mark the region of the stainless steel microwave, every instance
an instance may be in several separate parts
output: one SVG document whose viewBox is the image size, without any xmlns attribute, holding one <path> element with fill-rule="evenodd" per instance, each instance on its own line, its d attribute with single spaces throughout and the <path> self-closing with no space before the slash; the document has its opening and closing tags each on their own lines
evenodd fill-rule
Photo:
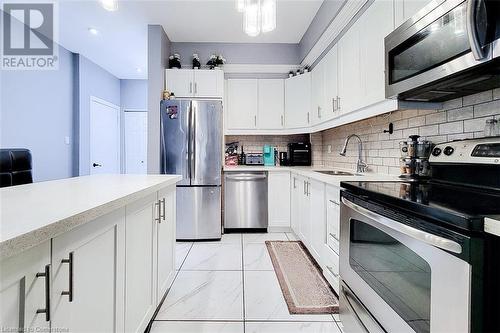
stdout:
<svg viewBox="0 0 500 333">
<path fill-rule="evenodd" d="M 385 38 L 385 84 L 386 97 L 410 101 L 440 102 L 483 91 L 500 87 L 500 0 L 433 0 L 426 6 Z"/>
</svg>

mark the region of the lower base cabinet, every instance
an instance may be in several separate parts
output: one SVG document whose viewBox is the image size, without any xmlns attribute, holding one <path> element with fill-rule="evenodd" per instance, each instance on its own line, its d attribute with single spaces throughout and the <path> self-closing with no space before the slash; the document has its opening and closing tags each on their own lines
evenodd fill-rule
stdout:
<svg viewBox="0 0 500 333">
<path fill-rule="evenodd" d="M 156 254 L 157 252 L 156 261 L 157 273 L 156 306 L 160 303 L 163 297 L 174 280 L 175 274 L 175 252 L 176 230 L 176 209 L 175 200 L 176 192 L 175 187 L 158 191 L 158 199 L 160 203 L 160 215 L 156 225 Z"/>
<path fill-rule="evenodd" d="M 50 261 L 50 242 L 46 242 L 26 251 L 18 256 L 10 258 L 0 261 L 0 331 L 4 332 L 48 332 L 50 325 L 50 316 L 45 312 L 39 311 L 50 311 L 50 306 L 46 301 L 46 296 L 50 289 L 50 276 L 51 272 Z M 48 287 L 46 284 L 47 280 L 49 283 Z"/>
<path fill-rule="evenodd" d="M 125 227 L 126 239 L 125 260 L 126 264 L 125 305 L 125 331 L 132 332 L 144 331 L 151 317 L 155 310 L 156 303 L 155 284 L 155 269 L 154 265 L 156 248 L 155 235 L 156 224 L 159 217 L 157 194 L 155 193 L 126 207 L 126 216 Z"/>
<path fill-rule="evenodd" d="M 155 310 L 173 281 L 175 274 L 175 245 L 176 205 L 175 186 L 170 186 L 139 199 L 128 205 L 80 226 L 19 254 L 0 261 L 0 331 L 25 331 L 112 332 L 144 332 Z"/>
<path fill-rule="evenodd" d="M 52 270 L 53 274 L 52 293 L 52 311 L 51 330 L 66 329 L 72 332 L 123 332 L 123 288 L 125 275 L 124 270 L 124 245 L 125 209 L 122 208 L 52 239 Z"/>
</svg>

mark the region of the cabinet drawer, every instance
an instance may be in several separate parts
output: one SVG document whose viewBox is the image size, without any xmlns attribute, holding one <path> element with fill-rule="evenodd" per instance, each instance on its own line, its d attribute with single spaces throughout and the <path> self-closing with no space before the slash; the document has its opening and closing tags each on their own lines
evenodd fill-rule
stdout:
<svg viewBox="0 0 500 333">
<path fill-rule="evenodd" d="M 340 204 L 340 188 L 336 186 L 331 185 L 327 185 L 326 188 L 326 195 L 327 199 L 329 202 L 333 202 L 337 204 Z"/>
<path fill-rule="evenodd" d="M 337 254 L 339 254 L 339 237 L 338 228 L 328 221 L 327 228 L 327 235 L 326 239 L 327 241 L 327 245 Z"/>
<path fill-rule="evenodd" d="M 325 245 L 323 251 L 323 274 L 326 279 L 337 293 L 339 293 L 339 282 L 340 278 L 339 273 L 339 256 L 327 245 Z"/>
<path fill-rule="evenodd" d="M 326 227 L 327 225 L 326 236 L 326 244 L 339 255 L 340 221 L 340 208 L 339 204 L 334 201 L 330 195 L 327 202 L 327 222 Z"/>
</svg>

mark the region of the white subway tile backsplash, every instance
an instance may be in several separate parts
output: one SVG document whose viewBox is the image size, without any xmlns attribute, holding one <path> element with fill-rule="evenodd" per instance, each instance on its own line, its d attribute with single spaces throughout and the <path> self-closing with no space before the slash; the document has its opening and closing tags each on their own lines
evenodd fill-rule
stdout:
<svg viewBox="0 0 500 333">
<path fill-rule="evenodd" d="M 427 126 L 424 126 L 420 127 L 419 131 L 419 135 L 422 136 L 430 136 L 439 134 L 439 126 L 437 125 L 431 125 Z"/>
<path fill-rule="evenodd" d="M 448 110 L 456 108 L 459 108 L 463 106 L 463 99 L 461 98 L 457 98 L 443 103 L 443 110 Z"/>
<path fill-rule="evenodd" d="M 474 119 L 466 120 L 464 122 L 464 131 L 467 132 L 472 132 L 483 131 L 485 127 L 486 123 L 486 119 L 490 119 L 488 118 L 478 118 Z"/>
<path fill-rule="evenodd" d="M 438 112 L 440 113 L 435 113 L 425 116 L 425 123 L 426 125 L 437 124 L 442 123 L 446 121 L 446 112 Z"/>
<path fill-rule="evenodd" d="M 417 127 L 425 125 L 425 116 L 421 116 L 413 118 L 412 118 L 408 120 L 408 126 L 411 127 Z"/>
<path fill-rule="evenodd" d="M 497 88 L 493 90 L 493 99 L 500 99 L 500 88 Z"/>
<path fill-rule="evenodd" d="M 491 101 L 493 98 L 493 90 L 488 90 L 490 91 L 486 91 L 471 95 L 463 97 L 463 104 L 464 106 L 473 105 L 485 102 Z"/>
<path fill-rule="evenodd" d="M 465 107 L 456 109 L 448 110 L 447 113 L 447 122 L 451 122 L 459 120 L 469 119 L 473 118 L 474 115 L 473 110 L 473 106 L 467 106 L 469 107 Z"/>
<path fill-rule="evenodd" d="M 497 100 L 477 105 L 474 106 L 474 117 L 477 117 L 492 116 L 500 113 L 500 100 Z"/>
<path fill-rule="evenodd" d="M 444 134 L 450 134 L 463 133 L 464 125 L 463 126 L 463 121 L 457 121 L 455 122 L 443 123 L 439 125 L 439 134 L 443 135 Z"/>
</svg>

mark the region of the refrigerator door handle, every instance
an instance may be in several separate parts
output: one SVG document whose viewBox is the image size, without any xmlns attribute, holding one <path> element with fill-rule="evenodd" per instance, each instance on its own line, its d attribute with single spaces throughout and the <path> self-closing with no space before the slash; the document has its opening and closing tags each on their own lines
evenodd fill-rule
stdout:
<svg viewBox="0 0 500 333">
<path fill-rule="evenodd" d="M 196 114 L 197 110 L 195 105 L 194 102 L 191 107 L 192 109 L 191 127 L 190 125 L 192 135 L 191 140 L 191 146 L 192 144 L 191 151 L 190 163 L 191 175 L 190 173 L 191 182 L 195 177 L 196 179 Z"/>
<path fill-rule="evenodd" d="M 192 172 L 191 167 L 191 163 L 192 155 L 191 157 L 192 151 L 192 129 L 191 125 L 192 121 L 192 105 L 190 104 L 188 112 L 188 135 L 187 152 L 187 156 L 188 162 L 187 160 L 188 173 L 189 181 L 190 181 L 189 185 L 191 185 Z"/>
</svg>

